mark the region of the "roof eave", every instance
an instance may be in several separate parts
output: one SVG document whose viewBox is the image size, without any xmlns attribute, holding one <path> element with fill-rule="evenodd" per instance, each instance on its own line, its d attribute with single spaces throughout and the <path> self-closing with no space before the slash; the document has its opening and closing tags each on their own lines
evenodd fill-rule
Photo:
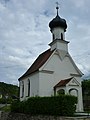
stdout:
<svg viewBox="0 0 90 120">
<path fill-rule="evenodd" d="M 17 80 L 20 81 L 24 79 L 29 77 L 35 73 L 39 71 L 40 70 L 37 70 L 25 76 L 22 76 Z"/>
</svg>

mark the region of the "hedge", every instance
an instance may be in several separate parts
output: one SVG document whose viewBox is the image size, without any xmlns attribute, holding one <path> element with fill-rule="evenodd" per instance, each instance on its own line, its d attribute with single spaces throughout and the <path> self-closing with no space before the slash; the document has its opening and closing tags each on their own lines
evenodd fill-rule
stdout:
<svg viewBox="0 0 90 120">
<path fill-rule="evenodd" d="M 32 97 L 30 98 L 26 101 L 21 101 L 23 102 L 17 101 L 13 102 L 11 106 L 11 111 L 14 112 L 29 114 L 34 115 L 41 115 L 39 114 L 46 115 L 53 115 L 68 116 L 72 116 L 74 114 L 76 107 L 75 109 L 75 105 L 77 102 L 77 98 L 73 96 L 65 95 L 60 95 L 62 96 L 50 97 Z"/>
</svg>

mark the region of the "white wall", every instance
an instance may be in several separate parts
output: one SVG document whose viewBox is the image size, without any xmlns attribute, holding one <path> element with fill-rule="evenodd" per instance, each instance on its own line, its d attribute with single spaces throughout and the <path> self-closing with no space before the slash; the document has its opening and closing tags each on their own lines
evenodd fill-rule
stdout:
<svg viewBox="0 0 90 120">
<path fill-rule="evenodd" d="M 54 41 L 49 44 L 51 46 L 51 50 L 57 49 L 61 50 L 68 51 L 68 45 L 67 47 L 68 42 L 63 40 L 58 39 Z"/>
<path fill-rule="evenodd" d="M 61 32 L 63 34 L 63 38 L 65 41 L 65 36 L 64 29 L 59 27 L 55 27 L 57 28 L 53 28 L 52 32 L 54 35 L 56 40 L 57 39 L 61 39 Z"/>
<path fill-rule="evenodd" d="M 40 93 L 39 91 L 39 96 L 52 96 L 54 92 L 53 89 L 53 84 L 54 86 L 53 81 L 53 72 L 52 74 L 44 73 L 40 72 L 39 75 L 40 79 L 39 80 L 39 89 Z"/>
<path fill-rule="evenodd" d="M 26 78 L 21 81 L 20 82 L 20 99 L 21 101 L 24 100 L 28 99 L 30 96 L 34 96 L 38 96 L 39 92 L 39 75 L 40 74 L 36 73 L 32 75 L 31 76 Z M 29 97 L 28 94 L 28 80 L 30 80 L 30 95 Z M 22 81 L 24 84 L 24 95 L 22 98 L 22 83 L 21 85 Z"/>
<path fill-rule="evenodd" d="M 33 74 L 29 77 L 30 81 L 30 96 L 38 96 L 39 94 L 39 73 L 38 72 Z"/>
<path fill-rule="evenodd" d="M 54 72 L 53 74 L 43 73 L 41 72 L 39 75 L 40 81 L 39 85 L 40 91 L 40 95 L 43 96 L 50 96 L 54 94 L 53 91 L 53 87 L 61 80 L 71 77 L 70 74 L 71 73 L 73 73 L 78 74 L 74 67 L 70 61 L 68 57 L 65 57 L 63 61 L 59 59 L 61 58 L 56 54 L 54 54 L 50 60 L 49 58 L 49 60 L 42 68 L 43 70 L 54 71 Z"/>
</svg>

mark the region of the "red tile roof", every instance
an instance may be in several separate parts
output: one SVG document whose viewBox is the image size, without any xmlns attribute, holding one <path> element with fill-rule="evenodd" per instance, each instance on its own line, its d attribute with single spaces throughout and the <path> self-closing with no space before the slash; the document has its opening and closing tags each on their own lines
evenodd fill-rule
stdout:
<svg viewBox="0 0 90 120">
<path fill-rule="evenodd" d="M 54 89 L 58 87 L 65 86 L 66 86 L 67 82 L 68 84 L 69 82 L 73 77 L 63 80 L 62 79 L 59 83 L 54 86 Z"/>
<path fill-rule="evenodd" d="M 41 66 L 44 65 L 45 61 L 46 62 L 53 52 L 53 50 L 52 52 L 49 48 L 48 50 L 39 55 L 38 57 L 28 70 L 27 69 L 26 73 L 21 76 L 18 80 L 20 80 L 35 72 L 38 71 Z"/>
</svg>

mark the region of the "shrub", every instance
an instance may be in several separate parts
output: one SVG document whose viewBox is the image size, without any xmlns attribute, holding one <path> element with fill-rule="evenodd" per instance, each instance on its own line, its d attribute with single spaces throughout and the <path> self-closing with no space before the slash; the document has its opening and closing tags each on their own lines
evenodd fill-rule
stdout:
<svg viewBox="0 0 90 120">
<path fill-rule="evenodd" d="M 47 115 L 52 115 L 71 116 L 74 114 L 75 110 L 75 105 L 77 101 L 76 97 L 72 96 L 62 95 L 54 97 L 32 97 L 27 100 L 27 101 L 20 102 L 18 101 L 17 103 L 17 101 L 13 103 L 12 103 L 11 107 L 11 111 L 14 112 L 24 113 L 27 114 L 36 115 L 40 114 Z"/>
<path fill-rule="evenodd" d="M 6 99 L 5 98 L 1 98 L 0 100 L 0 104 L 5 104 L 6 103 Z"/>
<path fill-rule="evenodd" d="M 8 97 L 10 98 L 5 99 L 7 98 L 1 98 L 0 100 L 0 104 L 7 104 L 5 103 L 10 104 L 11 104 L 13 100 L 11 99 L 13 98 Z"/>
</svg>

